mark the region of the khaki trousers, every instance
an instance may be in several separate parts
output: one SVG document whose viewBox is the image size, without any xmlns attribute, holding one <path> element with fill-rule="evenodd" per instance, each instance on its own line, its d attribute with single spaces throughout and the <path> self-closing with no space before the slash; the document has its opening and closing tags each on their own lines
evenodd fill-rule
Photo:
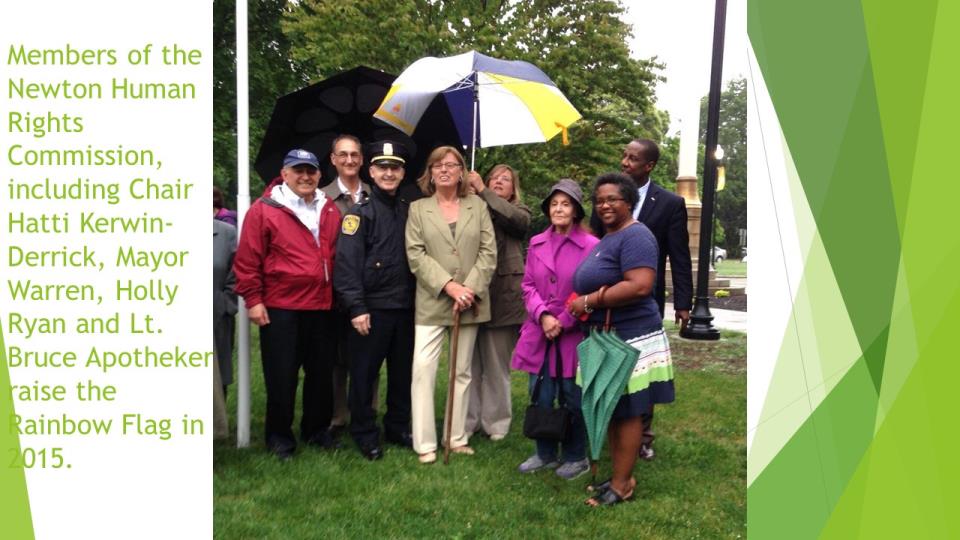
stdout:
<svg viewBox="0 0 960 540">
<path fill-rule="evenodd" d="M 518 337 L 519 325 L 492 328 L 483 326 L 479 329 L 472 364 L 472 379 L 466 423 L 466 432 L 473 433 L 482 428 L 487 435 L 506 436 L 510 429 L 512 414 L 510 375 L 510 363 Z"/>
<path fill-rule="evenodd" d="M 437 442 L 434 398 L 436 377 L 444 334 L 453 327 L 426 325 L 415 325 L 415 341 L 412 374 L 411 400 L 413 448 L 419 455 L 438 450 Z M 460 326 L 458 341 L 453 410 L 451 421 L 451 447 L 458 447 L 468 444 L 469 436 L 464 429 L 467 410 L 467 402 L 471 380 L 471 359 L 477 335 L 478 325 L 469 324 Z"/>
</svg>

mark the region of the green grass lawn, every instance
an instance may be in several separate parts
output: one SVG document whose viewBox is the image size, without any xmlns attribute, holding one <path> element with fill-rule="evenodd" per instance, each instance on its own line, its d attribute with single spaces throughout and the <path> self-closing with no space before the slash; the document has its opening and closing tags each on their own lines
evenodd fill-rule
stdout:
<svg viewBox="0 0 960 540">
<path fill-rule="evenodd" d="M 611 508 L 590 509 L 583 504 L 589 475 L 568 482 L 547 471 L 523 476 L 515 467 L 533 452 L 533 444 L 521 435 L 523 412 L 528 402 L 526 373 L 515 372 L 512 378 L 514 421 L 509 437 L 496 443 L 478 435 L 471 439 L 476 456 L 452 455 L 450 464 L 420 465 L 413 451 L 386 444 L 384 460 L 372 463 L 363 459 L 347 436 L 342 450 L 329 453 L 302 447 L 293 461 L 281 463 L 266 452 L 262 440 L 265 399 L 258 350 L 253 352 L 253 447 L 237 450 L 233 441 L 219 442 L 214 445 L 214 537 L 227 539 L 430 538 L 740 538 L 746 534 L 746 334 L 723 333 L 720 342 L 696 342 L 679 339 L 672 324 L 668 324 L 676 368 L 676 403 L 658 407 L 655 424 L 657 458 L 651 462 L 638 462 L 635 473 L 638 483 L 634 501 Z M 446 367 L 438 369 L 436 405 L 439 422 L 443 415 Z M 605 448 L 599 475 L 608 477 L 610 464 Z M 231 426 L 236 407 L 235 385 L 230 392 Z M 381 377 L 381 396 L 385 396 L 385 376 Z"/>
<path fill-rule="evenodd" d="M 742 262 L 739 260 L 725 260 L 715 265 L 715 269 L 718 276 L 745 277 L 747 276 L 747 263 Z"/>
</svg>

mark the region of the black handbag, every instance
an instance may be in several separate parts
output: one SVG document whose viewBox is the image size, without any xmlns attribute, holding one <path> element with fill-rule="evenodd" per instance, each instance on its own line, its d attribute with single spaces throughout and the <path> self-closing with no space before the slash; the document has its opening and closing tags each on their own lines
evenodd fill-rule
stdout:
<svg viewBox="0 0 960 540">
<path fill-rule="evenodd" d="M 561 441 L 565 440 L 569 432 L 572 420 L 571 411 L 565 406 L 566 402 L 562 386 L 562 367 L 560 358 L 559 345 L 553 341 L 549 341 L 546 348 L 543 367 L 535 383 L 531 398 L 531 403 L 527 408 L 524 420 L 523 431 L 524 436 L 533 439 Z M 555 352 L 556 367 L 555 388 L 558 393 L 558 408 L 538 406 L 541 384 L 545 375 L 549 371 L 548 364 L 551 344 Z"/>
</svg>

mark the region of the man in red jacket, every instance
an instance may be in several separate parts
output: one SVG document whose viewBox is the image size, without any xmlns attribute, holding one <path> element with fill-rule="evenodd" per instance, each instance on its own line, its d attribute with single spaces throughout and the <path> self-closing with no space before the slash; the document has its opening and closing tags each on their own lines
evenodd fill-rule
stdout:
<svg viewBox="0 0 960 540">
<path fill-rule="evenodd" d="M 296 149 L 286 154 L 280 180 L 248 209 L 233 266 L 237 279 L 236 292 L 244 298 L 251 320 L 259 326 L 262 362 L 267 396 L 265 431 L 267 448 L 281 459 L 291 459 L 297 447 L 292 428 L 299 371 L 302 366 L 304 373 L 300 437 L 305 443 L 329 449 L 337 445 L 328 432 L 332 410 L 331 372 L 335 349 L 329 345 L 335 342 L 333 313 L 332 272 L 341 215 L 334 202 L 317 189 L 321 174 L 316 156 L 308 151 Z"/>
</svg>

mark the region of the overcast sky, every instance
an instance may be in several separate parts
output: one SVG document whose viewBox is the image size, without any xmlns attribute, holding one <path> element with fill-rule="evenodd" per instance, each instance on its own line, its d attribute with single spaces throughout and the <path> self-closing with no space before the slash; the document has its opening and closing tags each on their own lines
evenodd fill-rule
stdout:
<svg viewBox="0 0 960 540">
<path fill-rule="evenodd" d="M 709 86 L 715 4 L 714 0 L 622 0 L 627 9 L 626 21 L 633 25 L 634 38 L 631 44 L 632 55 L 637 58 L 656 57 L 667 66 L 663 72 L 668 81 L 658 85 L 656 91 L 658 108 L 669 111 L 671 116 L 671 135 L 679 129 L 678 121 L 683 104 L 691 100 L 697 101 L 709 92 Z M 727 0 L 723 82 L 747 75 L 746 0 Z"/>
</svg>

